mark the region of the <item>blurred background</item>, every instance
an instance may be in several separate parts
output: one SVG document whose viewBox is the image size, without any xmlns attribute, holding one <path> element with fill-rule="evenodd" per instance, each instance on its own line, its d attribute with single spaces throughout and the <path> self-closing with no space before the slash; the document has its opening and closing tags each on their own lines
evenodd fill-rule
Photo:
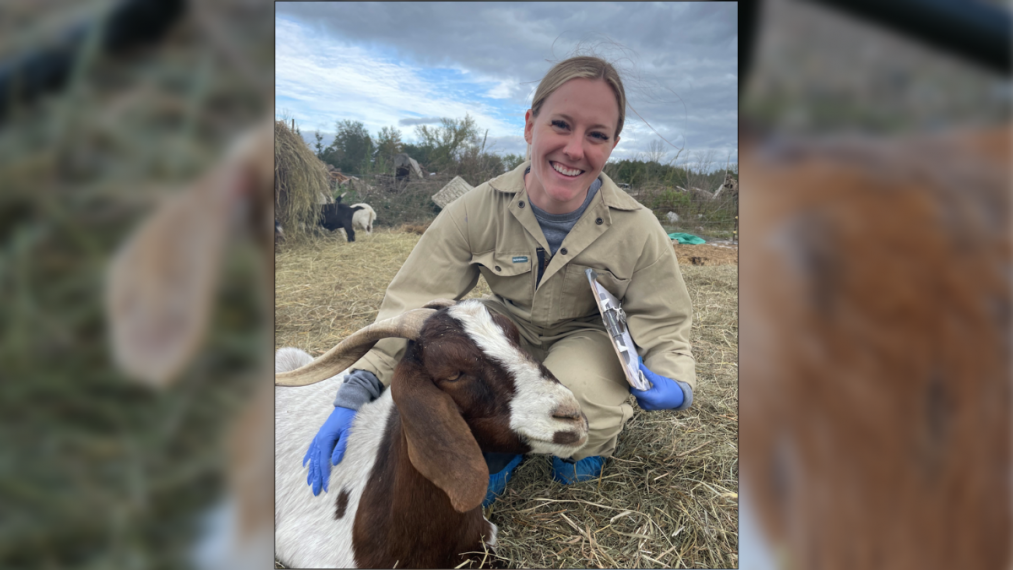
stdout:
<svg viewBox="0 0 1013 570">
<path fill-rule="evenodd" d="M 959 49 L 1009 31 L 1010 3 L 931 0 L 888 3 L 901 8 L 899 20 L 916 21 L 940 6 L 977 20 L 981 31 L 945 46 L 860 16 L 827 4 L 773 0 L 761 4 L 753 21 L 740 5 L 742 43 L 740 160 L 742 512 L 740 568 L 1009 568 L 1011 523 L 1010 418 L 1009 51 L 986 46 L 969 52 L 994 54 L 990 61 Z M 228 492 L 226 439 L 257 387 L 269 379 L 257 370 L 269 359 L 272 316 L 261 304 L 265 257 L 249 231 L 232 230 L 214 278 L 205 337 L 170 380 L 155 387 L 114 366 L 106 301 L 110 263 L 145 223 L 221 164 L 237 137 L 272 114 L 273 4 L 259 0 L 110 0 L 82 2 L 13 0 L 0 7 L 0 415 L 0 568 L 183 568 L 192 565 L 194 546 L 210 533 L 204 515 Z M 274 495 L 266 482 L 260 499 Z"/>
<path fill-rule="evenodd" d="M 273 6 L 269 2 L 234 0 L 187 2 L 180 0 L 13 0 L 0 8 L 0 309 L 0 568 L 187 568 L 190 550 L 203 531 L 200 513 L 218 501 L 224 489 L 225 439 L 230 421 L 246 406 L 257 380 L 265 384 L 270 376 L 253 374 L 260 361 L 271 360 L 271 313 L 265 315 L 254 284 L 262 280 L 263 256 L 244 231 L 232 231 L 212 282 L 211 311 L 204 340 L 163 387 L 150 385 L 114 367 L 105 299 L 112 256 L 171 198 L 183 195 L 199 177 L 222 161 L 237 135 L 272 116 Z M 181 239 L 194 232 L 183 219 L 176 230 Z M 171 262 L 154 255 L 153 265 Z"/>
<path fill-rule="evenodd" d="M 1010 568 L 1013 540 L 1010 452 L 1011 162 L 1010 3 L 932 0 L 882 3 L 768 1 L 755 6 L 740 5 L 740 404 L 740 567 L 746 569 L 798 568 Z"/>
</svg>

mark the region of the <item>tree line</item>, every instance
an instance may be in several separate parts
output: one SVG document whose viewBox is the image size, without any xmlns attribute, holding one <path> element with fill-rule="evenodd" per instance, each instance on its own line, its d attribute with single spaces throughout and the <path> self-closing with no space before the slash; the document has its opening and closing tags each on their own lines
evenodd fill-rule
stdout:
<svg viewBox="0 0 1013 570">
<path fill-rule="evenodd" d="M 463 119 L 441 118 L 439 125 L 417 125 L 414 130 L 415 142 L 404 141 L 402 131 L 392 126 L 382 128 L 372 136 L 361 122 L 346 119 L 335 121 L 335 137 L 326 147 L 322 134 L 316 132 L 313 149 L 319 159 L 348 175 L 363 177 L 373 174 L 394 174 L 394 156 L 404 152 L 429 171 L 463 176 L 474 185 L 513 168 L 523 161 L 523 156 L 494 154 L 487 149 L 487 131 L 481 132 L 474 118 L 467 114 Z"/>
<path fill-rule="evenodd" d="M 323 135 L 315 133 L 314 152 L 319 159 L 348 175 L 363 177 L 375 174 L 394 174 L 394 156 L 405 152 L 428 171 L 463 177 L 474 186 L 514 168 L 524 160 L 524 156 L 515 154 L 493 154 L 487 146 L 487 130 L 483 133 L 470 114 L 462 119 L 442 118 L 438 125 L 417 125 L 414 130 L 415 142 L 405 141 L 401 130 L 393 126 L 383 127 L 374 135 L 368 132 L 362 122 L 345 119 L 335 121 L 335 136 L 326 147 Z M 737 163 L 720 164 L 713 152 L 704 154 L 693 166 L 679 163 L 681 151 L 669 160 L 665 160 L 667 153 L 660 141 L 654 141 L 648 153 L 641 153 L 633 159 L 611 160 L 604 170 L 615 182 L 623 182 L 635 187 L 651 184 L 685 188 L 697 187 L 712 191 L 723 182 L 726 170 L 737 178 Z"/>
</svg>

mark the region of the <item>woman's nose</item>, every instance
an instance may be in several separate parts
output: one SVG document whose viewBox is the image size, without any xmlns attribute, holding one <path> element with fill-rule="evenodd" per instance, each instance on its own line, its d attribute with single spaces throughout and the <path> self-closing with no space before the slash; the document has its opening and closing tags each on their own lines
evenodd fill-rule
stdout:
<svg viewBox="0 0 1013 570">
<path fill-rule="evenodd" d="M 564 153 L 568 159 L 575 161 L 582 159 L 583 155 L 583 149 L 581 137 L 574 136 L 570 138 L 567 144 L 564 148 Z"/>
</svg>

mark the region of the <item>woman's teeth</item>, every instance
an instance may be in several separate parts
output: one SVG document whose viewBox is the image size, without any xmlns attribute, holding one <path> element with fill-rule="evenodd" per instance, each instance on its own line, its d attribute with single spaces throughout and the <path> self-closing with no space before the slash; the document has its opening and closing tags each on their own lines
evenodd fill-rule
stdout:
<svg viewBox="0 0 1013 570">
<path fill-rule="evenodd" d="M 579 170 L 570 170 L 554 162 L 550 163 L 554 170 L 566 176 L 574 177 L 579 175 L 583 171 Z"/>
</svg>

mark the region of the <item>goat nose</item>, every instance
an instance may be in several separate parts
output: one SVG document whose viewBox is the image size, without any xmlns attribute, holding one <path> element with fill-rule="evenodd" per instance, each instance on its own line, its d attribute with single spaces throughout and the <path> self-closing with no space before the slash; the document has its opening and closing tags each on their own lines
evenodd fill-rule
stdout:
<svg viewBox="0 0 1013 570">
<path fill-rule="evenodd" d="M 557 419 L 572 420 L 579 419 L 581 416 L 581 411 L 579 405 L 575 403 L 569 404 L 562 404 L 557 406 L 552 412 L 552 416 Z"/>
</svg>

